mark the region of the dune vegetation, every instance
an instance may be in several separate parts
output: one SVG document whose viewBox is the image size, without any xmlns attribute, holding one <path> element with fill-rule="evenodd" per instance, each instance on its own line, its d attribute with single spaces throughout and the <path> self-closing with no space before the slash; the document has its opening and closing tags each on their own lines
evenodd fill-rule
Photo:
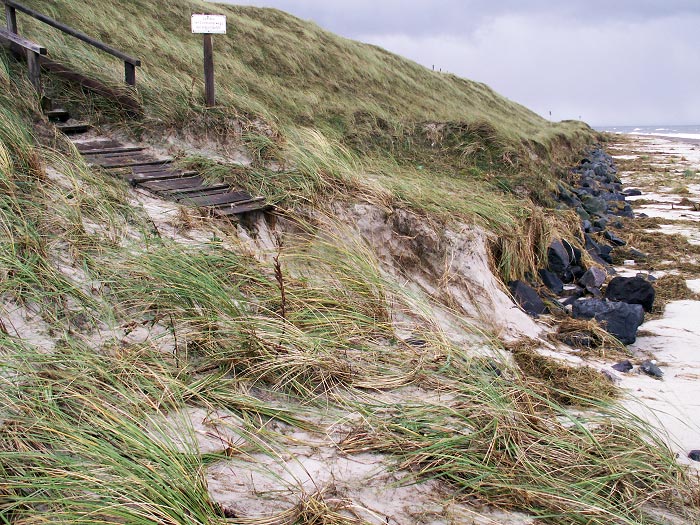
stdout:
<svg viewBox="0 0 700 525">
<path fill-rule="evenodd" d="M 362 202 L 392 214 L 404 209 L 436 229 L 474 226 L 488 239 L 491 268 L 505 280 L 537 268 L 552 236 L 579 227 L 573 212 L 548 207 L 569 161 L 597 137 L 581 122 L 550 123 L 481 84 L 434 72 L 380 49 L 340 38 L 279 11 L 198 2 L 28 0 L 26 4 L 142 58 L 137 90 L 145 115 L 134 120 L 112 103 L 47 76 L 47 92 L 109 132 L 155 141 L 169 135 L 184 145 L 180 161 L 210 177 L 230 180 L 278 204 L 277 220 L 253 228 L 208 218 L 172 204 L 167 220 L 153 215 L 148 199 L 84 161 L 70 142 L 47 123 L 18 63 L 3 53 L 0 67 L 0 524 L 15 525 L 46 523 L 210 524 L 225 523 L 353 524 L 390 522 L 341 479 L 312 485 L 291 482 L 287 475 L 304 441 L 306 457 L 376 458 L 377 469 L 395 479 L 372 476 L 356 484 L 381 492 L 389 486 L 437 486 L 430 498 L 443 510 L 422 518 L 427 523 L 467 523 L 500 508 L 553 524 L 663 523 L 659 510 L 692 520 L 699 501 L 697 487 L 654 428 L 615 403 L 616 388 L 588 370 L 558 364 L 553 374 L 541 373 L 547 365 L 526 344 L 516 351 L 449 301 L 388 270 L 378 250 L 336 211 Z M 204 108 L 200 77 L 201 41 L 189 33 L 189 13 L 207 10 L 229 15 L 231 33 L 216 40 L 219 107 Z M 98 53 L 20 16 L 20 32 L 44 44 L 52 57 L 117 85 L 122 71 Z M 254 491 L 227 501 L 214 492 L 212 472 L 224 464 L 240 475 L 280 485 L 275 497 L 265 496 L 259 513 L 242 502 L 264 496 Z M 245 151 L 250 162 L 236 162 L 232 151 Z"/>
</svg>

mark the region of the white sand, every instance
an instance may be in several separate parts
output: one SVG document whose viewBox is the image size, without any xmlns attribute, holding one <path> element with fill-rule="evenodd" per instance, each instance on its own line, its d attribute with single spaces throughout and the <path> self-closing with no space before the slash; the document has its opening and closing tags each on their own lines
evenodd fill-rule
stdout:
<svg viewBox="0 0 700 525">
<path fill-rule="evenodd" d="M 630 346 L 638 361 L 654 356 L 664 373 L 663 380 L 658 380 L 635 371 L 623 375 L 621 384 L 629 392 L 624 404 L 645 419 L 658 425 L 672 449 L 678 453 L 679 460 L 697 469 L 700 465 L 687 459 L 688 451 L 700 448 L 700 422 L 696 416 L 700 406 L 700 301 L 677 301 L 667 305 L 663 318 L 646 322 L 639 329 L 654 335 L 639 337 L 635 345 Z M 658 167 L 661 172 L 656 174 L 625 172 L 621 174 L 626 186 L 639 188 L 643 191 L 653 188 L 642 196 L 630 198 L 632 202 L 642 199 L 654 200 L 660 204 L 644 204 L 635 208 L 636 212 L 680 222 L 652 230 L 660 234 L 680 234 L 686 236 L 691 244 L 700 244 L 700 227 L 691 223 L 700 221 L 700 214 L 679 203 L 684 196 L 696 202 L 700 199 L 700 187 L 697 176 L 689 178 L 684 173 L 700 170 L 700 147 L 696 144 L 678 142 L 656 137 L 637 137 L 634 144 L 619 146 L 626 153 L 617 158 L 636 158 L 628 150 L 633 150 L 637 158 L 642 156 L 654 167 Z M 690 193 L 681 195 L 672 193 L 674 181 L 680 181 Z M 700 279 L 694 279 L 687 282 L 692 290 L 700 292 Z M 643 270 L 643 266 L 639 263 L 624 269 L 626 274 Z M 653 273 L 659 278 L 661 273 Z"/>
</svg>

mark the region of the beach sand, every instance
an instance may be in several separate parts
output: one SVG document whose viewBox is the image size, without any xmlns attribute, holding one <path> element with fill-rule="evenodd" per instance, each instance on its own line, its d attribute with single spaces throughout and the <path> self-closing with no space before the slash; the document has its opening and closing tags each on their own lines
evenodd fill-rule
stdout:
<svg viewBox="0 0 700 525">
<path fill-rule="evenodd" d="M 687 457 L 691 450 L 700 449 L 700 422 L 694 415 L 700 408 L 700 301 L 686 300 L 668 303 L 661 319 L 648 319 L 640 329 L 640 337 L 630 349 L 638 360 L 654 358 L 665 374 L 660 380 L 639 373 L 617 374 L 627 394 L 624 404 L 643 418 L 658 425 L 666 435 L 667 442 L 678 455 L 680 461 L 697 469 L 700 465 Z M 688 205 L 688 201 L 700 203 L 700 140 L 669 137 L 632 135 L 624 137 L 607 147 L 620 164 L 620 175 L 626 188 L 639 188 L 645 194 L 631 199 L 636 213 L 664 219 L 661 229 L 649 230 L 661 235 L 676 233 L 685 236 L 694 244 L 700 241 L 700 213 Z M 700 292 L 700 278 L 691 271 L 664 267 L 664 272 L 683 274 L 693 292 Z M 622 268 L 626 275 L 643 272 L 659 275 L 663 273 L 639 260 Z M 698 263 L 690 257 L 685 262 L 694 264 Z"/>
</svg>

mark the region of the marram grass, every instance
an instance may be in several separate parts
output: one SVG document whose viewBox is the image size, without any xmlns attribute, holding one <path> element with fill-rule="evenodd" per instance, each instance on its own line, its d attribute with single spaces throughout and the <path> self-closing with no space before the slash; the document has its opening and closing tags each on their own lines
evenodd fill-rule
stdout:
<svg viewBox="0 0 700 525">
<path fill-rule="evenodd" d="M 0 524 L 17 525 L 47 523 L 212 524 L 234 522 L 208 493 L 206 468 L 234 453 L 282 455 L 270 422 L 312 432 L 320 429 L 313 416 L 360 414 L 355 430 L 339 444 L 346 453 L 381 451 L 420 480 L 437 479 L 450 493 L 449 500 L 474 501 L 525 512 L 549 524 L 655 523 L 647 505 L 661 504 L 692 521 L 696 516 L 698 489 L 656 432 L 633 414 L 569 386 L 547 383 L 501 360 L 472 356 L 484 346 L 497 355 L 499 343 L 464 323 L 475 343 L 451 344 L 434 315 L 433 302 L 384 276 L 370 250 L 330 220 L 306 224 L 288 211 L 299 232 L 281 236 L 277 252 L 256 258 L 212 238 L 193 248 L 159 236 L 141 210 L 131 205 L 125 185 L 96 175 L 59 139 L 33 137 L 28 122 L 38 116 L 38 100 L 24 102 L 18 94 L 28 86 L 9 83 L 4 62 L 0 72 L 0 246 L 2 303 L 37 313 L 53 341 L 50 349 L 27 341 L 34 333 L 21 333 L 0 317 Z M 506 275 L 530 267 L 549 237 L 568 223 L 546 219 L 529 203 L 519 207 L 511 194 L 486 192 L 488 174 L 510 159 L 499 138 L 541 136 L 553 130 L 535 116 L 498 98 L 485 86 L 427 72 L 375 48 L 348 43 L 274 11 L 227 7 L 242 17 L 239 43 L 254 38 L 296 45 L 291 26 L 311 41 L 359 55 L 367 66 L 364 90 L 383 93 L 382 68 L 395 62 L 403 70 L 396 85 L 426 89 L 416 78 L 504 106 L 491 119 L 500 135 L 481 142 L 443 143 L 446 155 L 472 151 L 457 171 L 440 169 L 441 159 L 412 164 L 403 145 L 362 156 L 343 136 L 345 122 L 316 109 L 345 107 L 374 111 L 376 125 L 408 140 L 399 121 L 382 123 L 383 108 L 352 96 L 352 86 L 339 84 L 337 97 L 296 89 L 307 64 L 295 53 L 258 57 L 259 47 L 236 48 L 229 64 L 243 80 L 221 93 L 224 106 L 216 116 L 202 110 L 194 77 L 176 79 L 163 67 L 166 61 L 192 76 L 197 67 L 189 34 L 177 25 L 191 5 L 180 1 L 158 6 L 145 1 L 120 3 L 27 2 L 79 27 L 97 26 L 128 50 L 148 51 L 146 35 L 164 38 L 171 46 L 141 72 L 150 118 L 160 118 L 165 127 L 187 122 L 195 128 L 211 118 L 223 133 L 237 111 L 280 119 L 287 136 L 280 146 L 294 159 L 283 182 L 291 197 L 314 205 L 313 193 L 352 189 L 354 199 L 365 194 L 377 204 L 419 207 L 431 220 L 441 207 L 464 221 L 481 219 L 497 235 L 524 223 L 521 247 L 516 236 L 498 240 Z M 243 424 L 239 443 L 217 455 L 199 454 L 193 429 L 187 421 L 153 431 L 153 425 L 189 407 L 227 411 Z M 301 494 L 297 505 L 280 517 L 241 520 L 245 523 L 354 523 L 344 503 L 321 491 Z M 477 103 L 458 98 L 441 110 L 408 100 L 394 103 L 408 120 L 446 119 L 464 101 L 461 117 L 476 120 Z M 409 391 L 439 392 L 442 400 L 390 403 L 376 399 L 384 390 L 399 395 L 406 386 Z M 125 326 L 160 329 L 136 344 L 124 338 Z M 151 25 L 114 32 L 125 14 L 137 9 L 144 14 L 133 23 Z M 399 338 L 399 328 L 413 327 L 426 343 L 418 348 Z M 63 37 L 53 36 L 43 43 L 67 59 L 69 48 Z M 88 50 L 69 59 L 90 69 L 100 63 Z M 559 401 L 564 393 L 568 404 L 588 406 L 587 413 L 575 415 Z M 257 139 L 261 159 L 270 144 Z M 360 73 L 351 53 L 349 73 Z M 422 176 L 431 161 L 436 177 Z M 320 132 L 313 122 L 336 128 Z M 281 77 L 292 84 L 280 90 Z M 29 35 L 34 26 L 21 20 Z"/>
</svg>

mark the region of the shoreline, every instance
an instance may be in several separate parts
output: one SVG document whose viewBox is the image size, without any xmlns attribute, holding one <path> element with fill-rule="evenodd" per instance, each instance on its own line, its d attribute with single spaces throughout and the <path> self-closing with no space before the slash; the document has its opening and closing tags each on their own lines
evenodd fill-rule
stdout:
<svg viewBox="0 0 700 525">
<path fill-rule="evenodd" d="M 655 358 L 664 372 L 664 378 L 659 380 L 637 373 L 619 374 L 621 387 L 627 392 L 623 404 L 657 427 L 673 451 L 677 453 L 679 461 L 695 471 L 700 470 L 700 463 L 689 460 L 688 453 L 700 448 L 700 427 L 693 417 L 700 407 L 700 355 L 695 355 L 700 343 L 700 331 L 697 320 L 700 315 L 700 300 L 671 300 L 660 317 L 648 318 L 640 328 L 640 336 L 635 344 L 628 347 L 635 357 Z M 700 200 L 700 139 L 634 134 L 619 134 L 624 140 L 611 140 L 605 147 L 615 159 L 624 187 L 640 188 L 644 195 L 629 200 L 637 217 L 643 213 L 664 222 L 663 226 L 657 229 L 642 228 L 626 231 L 632 240 L 639 233 L 650 235 L 679 234 L 691 242 L 695 229 L 687 225 L 688 220 L 700 221 L 700 213 L 689 210 L 683 215 L 678 215 L 682 199 Z M 694 293 L 700 292 L 698 269 L 699 257 L 680 253 L 664 253 L 663 238 L 659 237 L 657 258 L 663 252 L 665 261 L 661 264 L 639 261 L 615 269 L 626 272 L 649 272 L 658 276 L 672 274 L 680 275 Z M 673 186 L 683 185 L 684 191 L 679 193 Z"/>
</svg>

